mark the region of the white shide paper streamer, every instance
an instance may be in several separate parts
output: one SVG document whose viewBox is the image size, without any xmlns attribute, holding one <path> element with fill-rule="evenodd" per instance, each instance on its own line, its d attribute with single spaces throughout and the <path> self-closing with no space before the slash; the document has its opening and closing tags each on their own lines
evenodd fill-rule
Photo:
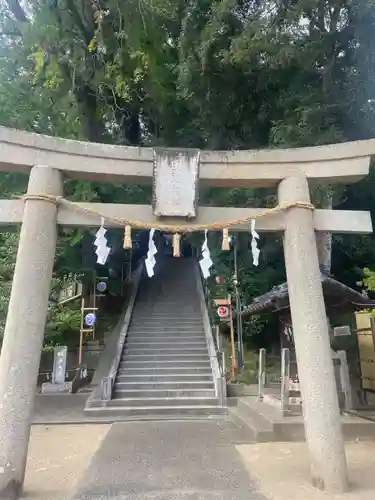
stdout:
<svg viewBox="0 0 375 500">
<path fill-rule="evenodd" d="M 210 269 L 213 264 L 213 263 L 210 256 L 210 251 L 208 247 L 207 234 L 207 229 L 205 232 L 205 238 L 202 247 L 202 258 L 199 262 L 202 273 L 204 278 L 207 279 L 210 275 Z"/>
<path fill-rule="evenodd" d="M 101 225 L 95 236 L 97 236 L 93 244 L 97 247 L 95 252 L 97 256 L 97 263 L 104 266 L 110 253 L 110 249 L 107 244 L 106 231 L 104 227 L 104 219 L 102 216 L 101 221 Z"/>
<path fill-rule="evenodd" d="M 151 229 L 149 233 L 149 242 L 147 256 L 145 263 L 147 273 L 150 278 L 154 276 L 154 269 L 156 262 L 155 256 L 157 252 L 157 249 L 153 239 L 155 231 L 154 229 Z"/>
<path fill-rule="evenodd" d="M 253 265 L 258 267 L 259 263 L 259 259 L 260 251 L 258 247 L 258 242 L 256 241 L 260 238 L 258 233 L 256 232 L 255 227 L 255 221 L 253 218 L 250 223 L 250 232 L 252 237 L 251 244 L 251 248 L 253 259 Z"/>
</svg>

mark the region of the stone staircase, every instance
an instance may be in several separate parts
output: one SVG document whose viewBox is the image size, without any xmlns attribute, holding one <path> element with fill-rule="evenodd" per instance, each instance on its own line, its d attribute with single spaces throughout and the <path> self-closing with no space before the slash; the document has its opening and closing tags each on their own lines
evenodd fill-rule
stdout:
<svg viewBox="0 0 375 500">
<path fill-rule="evenodd" d="M 179 259 L 167 258 L 162 267 L 152 279 L 145 278 L 141 283 L 135 304 L 112 396 L 105 409 L 115 416 L 150 418 L 191 418 L 204 416 L 218 416 L 226 413 L 226 408 L 220 406 L 215 393 L 215 388 L 204 328 L 201 308 L 198 296 L 194 268 L 196 264 L 193 259 Z"/>
<path fill-rule="evenodd" d="M 301 442 L 305 441 L 305 437 L 304 424 L 302 415 L 283 416 L 282 412 L 274 405 L 263 402 L 259 402 L 256 395 L 229 399 L 229 419 L 237 425 L 242 430 L 243 434 L 248 441 L 259 442 Z M 357 416 L 343 413 L 340 418 L 344 438 L 349 441 L 364 440 L 369 440 L 373 441 L 375 437 L 375 424 L 357 417 Z"/>
</svg>

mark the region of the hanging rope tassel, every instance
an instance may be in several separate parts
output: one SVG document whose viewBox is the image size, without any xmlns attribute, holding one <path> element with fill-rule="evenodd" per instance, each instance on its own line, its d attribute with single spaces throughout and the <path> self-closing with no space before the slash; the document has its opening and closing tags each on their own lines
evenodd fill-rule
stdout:
<svg viewBox="0 0 375 500">
<path fill-rule="evenodd" d="M 222 246 L 222 250 L 225 251 L 229 251 L 230 249 L 229 236 L 229 232 L 228 228 L 223 228 L 223 233 Z"/>
<path fill-rule="evenodd" d="M 181 235 L 177 233 L 176 232 L 173 236 L 172 244 L 173 246 L 173 257 L 180 257 L 180 243 Z"/>
<path fill-rule="evenodd" d="M 123 248 L 126 249 L 131 249 L 132 247 L 131 228 L 130 224 L 125 226 L 124 237 L 124 241 Z"/>
</svg>

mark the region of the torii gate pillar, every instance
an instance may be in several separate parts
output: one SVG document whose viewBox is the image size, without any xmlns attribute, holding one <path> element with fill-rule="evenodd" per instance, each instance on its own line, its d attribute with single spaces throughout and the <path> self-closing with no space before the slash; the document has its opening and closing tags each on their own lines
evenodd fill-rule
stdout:
<svg viewBox="0 0 375 500">
<path fill-rule="evenodd" d="M 339 406 L 330 347 L 329 334 L 321 282 L 312 210 L 297 207 L 286 210 L 285 217 L 284 250 L 294 337 L 303 406 L 306 440 L 310 454 L 313 483 L 316 487 L 331 492 L 343 492 L 348 488 L 347 471 L 343 437 L 341 427 Z M 310 202 L 308 183 L 305 177 L 290 177 L 281 181 L 278 188 L 278 196 L 280 204 L 298 201 L 303 202 Z"/>
<path fill-rule="evenodd" d="M 51 202 L 40 200 L 28 200 L 25 205 L 16 263 L 1 354 L 0 375 L 0 499 L 15 500 L 21 495 L 25 471 L 30 429 L 33 414 L 35 394 L 47 313 L 48 301 L 54 261 L 57 230 L 57 206 Z M 62 183 L 60 171 L 46 167 L 38 166 L 32 168 L 29 179 L 28 192 L 48 194 L 58 196 L 62 194 Z"/>
</svg>

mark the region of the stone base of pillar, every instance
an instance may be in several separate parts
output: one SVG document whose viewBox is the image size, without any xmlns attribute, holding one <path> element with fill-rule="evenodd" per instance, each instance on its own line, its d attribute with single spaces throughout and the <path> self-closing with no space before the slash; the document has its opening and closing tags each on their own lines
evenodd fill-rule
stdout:
<svg viewBox="0 0 375 500">
<path fill-rule="evenodd" d="M 67 382 L 59 384 L 50 382 L 46 382 L 42 384 L 41 393 L 44 394 L 68 393 L 70 393 L 72 389 L 72 382 Z"/>
</svg>

